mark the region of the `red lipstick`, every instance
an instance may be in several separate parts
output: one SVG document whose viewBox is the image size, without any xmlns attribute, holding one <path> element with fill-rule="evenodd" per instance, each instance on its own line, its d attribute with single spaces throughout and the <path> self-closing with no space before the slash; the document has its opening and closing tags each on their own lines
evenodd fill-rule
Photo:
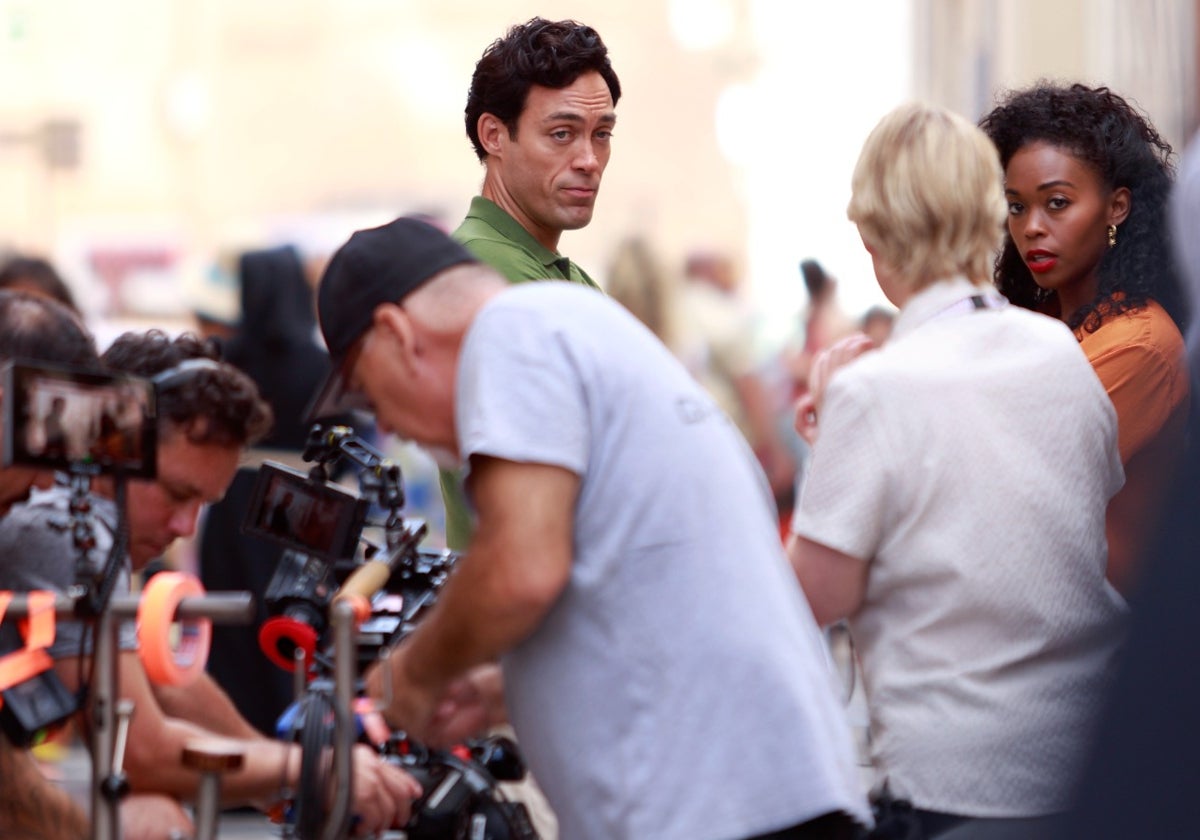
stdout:
<svg viewBox="0 0 1200 840">
<path fill-rule="evenodd" d="M 1049 251 L 1038 249 L 1034 249 L 1026 252 L 1024 256 L 1026 264 L 1033 273 L 1043 273 L 1049 271 L 1054 268 L 1057 263 L 1057 256 Z"/>
</svg>

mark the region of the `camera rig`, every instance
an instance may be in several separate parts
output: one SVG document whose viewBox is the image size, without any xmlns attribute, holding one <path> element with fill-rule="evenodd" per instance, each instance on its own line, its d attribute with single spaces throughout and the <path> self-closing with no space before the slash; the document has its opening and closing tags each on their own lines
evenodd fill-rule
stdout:
<svg viewBox="0 0 1200 840">
<path fill-rule="evenodd" d="M 206 622 L 243 623 L 250 619 L 253 604 L 248 592 L 205 594 L 195 578 L 168 572 L 137 596 L 114 592 L 129 547 L 124 484 L 128 478 L 153 478 L 156 473 L 156 383 L 143 377 L 18 359 L 6 363 L 0 373 L 3 384 L 3 434 L 0 461 L 4 467 L 19 465 L 63 472 L 69 489 L 66 517 L 53 525 L 70 535 L 75 557 L 74 581 L 65 594 L 46 592 L 0 593 L 5 623 L 0 625 L 0 659 L 5 667 L 0 718 L 4 734 L 16 747 L 26 747 L 76 712 L 87 697 L 90 714 L 91 756 L 91 840 L 120 840 L 118 803 L 130 788 L 122 763 L 134 704 L 118 696 L 118 626 L 136 617 L 142 626 L 156 625 L 162 632 L 139 634 L 148 675 L 151 669 L 145 651 L 151 646 L 166 668 L 176 668 L 166 627 L 176 621 L 192 622 L 182 635 L 206 640 L 187 647 L 191 670 L 175 670 L 179 679 L 186 680 L 204 666 L 207 637 L 199 626 Z M 47 649 L 55 637 L 55 620 L 79 619 L 92 625 L 91 673 L 74 695 L 59 681 Z M 90 484 L 99 475 L 112 479 L 115 525 L 98 523 Z M 218 802 L 206 779 L 197 803 L 198 838 L 215 837 Z M 23 649 L 11 650 L 17 633 L 25 637 Z M 151 590 L 164 596 L 150 604 Z"/>
<path fill-rule="evenodd" d="M 73 616 L 96 623 L 108 611 L 128 544 L 125 509 L 125 478 L 132 476 L 154 476 L 155 396 L 152 383 L 144 378 L 15 359 L 4 366 L 2 373 L 3 409 L 3 466 L 19 465 L 57 470 L 66 476 L 70 494 L 63 530 L 70 533 L 75 554 L 75 576 L 70 591 Z M 76 694 L 68 691 L 51 667 L 51 660 L 42 649 L 34 667 L 27 667 L 20 681 L 6 680 L 0 688 L 0 727 L 14 745 L 27 748 L 76 713 L 88 691 L 84 684 Z M 107 546 L 98 531 L 90 490 L 94 477 L 111 476 L 117 519 Z M 0 625 L 0 651 L 7 661 L 22 644 L 13 624 Z M 30 643 L 25 650 L 27 663 L 34 663 Z"/>
<path fill-rule="evenodd" d="M 271 462 L 262 464 L 242 530 L 276 541 L 286 548 L 263 597 L 270 618 L 260 628 L 260 644 L 268 658 L 284 670 L 300 669 L 311 677 L 318 665 L 327 671 L 331 663 L 319 661 L 329 650 L 329 612 L 335 596 L 348 600 L 352 593 L 366 599 L 387 586 L 399 599 L 378 599 L 367 611 L 373 616 L 363 634 L 364 641 L 375 641 L 378 648 L 398 641 L 398 633 L 408 627 L 429 604 L 454 564 L 453 554 L 418 548 L 427 531 L 424 522 L 402 517 L 405 500 L 401 470 L 345 426 L 313 426 L 302 457 L 313 464 L 306 475 Z M 358 494 L 331 483 L 330 478 L 345 462 L 357 469 Z M 382 542 L 367 536 L 368 529 L 382 532 Z M 372 522 L 371 510 L 382 512 L 383 522 Z M 398 615 L 389 614 L 396 600 L 400 602 Z M 363 660 L 374 658 L 368 648 Z"/>
<path fill-rule="evenodd" d="M 297 699 L 278 720 L 277 735 L 302 744 L 299 783 L 277 816 L 284 825 L 284 837 L 305 839 L 345 837 L 350 828 L 351 750 L 358 741 L 371 744 L 385 760 L 405 769 L 422 783 L 423 793 L 404 832 L 410 840 L 538 840 L 523 805 L 508 800 L 498 783 L 524 778 L 524 764 L 515 744 L 502 736 L 473 739 L 445 750 L 431 749 L 398 731 L 372 738 L 356 708 L 362 708 L 360 674 L 402 640 L 434 603 L 458 556 L 451 551 L 420 548 L 427 531 L 424 522 L 404 518 L 405 493 L 400 468 L 345 426 L 313 426 L 302 457 L 313 464 L 306 475 L 269 462 L 262 466 L 242 528 L 287 546 L 263 597 L 270 617 L 260 631 L 260 643 L 270 660 L 296 675 Z M 356 495 L 330 483 L 337 469 L 348 464 L 356 470 L 359 490 Z"/>
</svg>

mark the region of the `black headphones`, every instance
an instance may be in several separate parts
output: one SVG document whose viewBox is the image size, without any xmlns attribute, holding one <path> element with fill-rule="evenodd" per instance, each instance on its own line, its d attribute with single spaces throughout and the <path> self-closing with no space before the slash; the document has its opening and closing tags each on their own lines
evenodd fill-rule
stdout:
<svg viewBox="0 0 1200 840">
<path fill-rule="evenodd" d="M 183 361 L 154 375 L 150 380 L 158 390 L 165 390 L 192 378 L 198 371 L 207 370 L 219 370 L 221 362 L 208 358 L 192 358 Z"/>
</svg>

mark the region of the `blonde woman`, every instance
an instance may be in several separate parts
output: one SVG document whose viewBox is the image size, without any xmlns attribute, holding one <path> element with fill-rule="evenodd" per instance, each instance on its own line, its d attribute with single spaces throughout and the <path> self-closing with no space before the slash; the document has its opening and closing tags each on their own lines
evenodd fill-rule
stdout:
<svg viewBox="0 0 1200 840">
<path fill-rule="evenodd" d="M 1066 325 L 1008 304 L 991 286 L 992 256 L 1000 241 L 1006 210 L 998 157 L 986 135 L 956 114 L 912 103 L 888 114 L 868 137 L 854 172 L 848 213 L 870 254 L 881 290 L 900 311 L 888 343 L 877 350 L 864 338 L 846 340 L 817 359 L 811 401 L 797 423 L 816 442 L 789 544 L 790 559 L 820 624 L 847 619 L 860 656 L 870 716 L 871 752 L 879 789 L 912 802 L 928 837 L 1027 837 L 1067 805 L 1067 789 L 1119 640 L 1124 604 L 1105 581 L 1105 507 L 1122 482 L 1114 408 Z"/>
</svg>

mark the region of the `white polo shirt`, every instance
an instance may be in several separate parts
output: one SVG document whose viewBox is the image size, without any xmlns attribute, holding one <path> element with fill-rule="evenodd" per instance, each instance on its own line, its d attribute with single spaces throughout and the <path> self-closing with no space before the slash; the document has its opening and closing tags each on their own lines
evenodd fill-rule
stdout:
<svg viewBox="0 0 1200 840">
<path fill-rule="evenodd" d="M 1061 810 L 1119 641 L 1126 604 L 1106 582 L 1105 512 L 1107 501 L 1122 485 L 1115 412 L 1085 356 L 1065 324 L 1003 303 L 978 311 L 966 300 L 985 291 L 961 279 L 937 283 L 914 296 L 901 312 L 888 345 L 840 370 L 829 385 L 820 418 L 820 431 L 793 524 L 795 533 L 870 563 L 865 601 L 850 623 L 861 657 L 871 721 L 872 753 L 878 780 L 925 809 L 971 816 L 1032 816 Z"/>
</svg>

